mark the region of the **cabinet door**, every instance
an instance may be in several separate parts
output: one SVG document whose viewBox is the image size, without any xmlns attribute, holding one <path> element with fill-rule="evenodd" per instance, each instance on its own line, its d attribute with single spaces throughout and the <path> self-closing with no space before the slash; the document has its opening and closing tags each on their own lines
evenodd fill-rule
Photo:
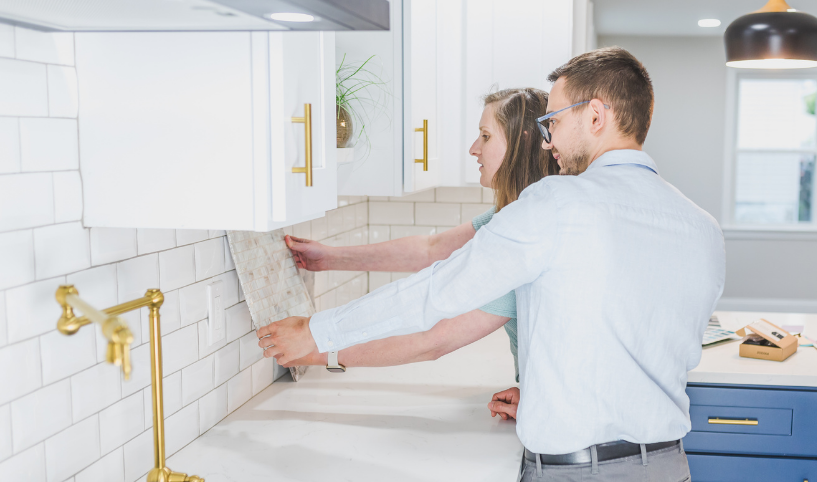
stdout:
<svg viewBox="0 0 817 482">
<path fill-rule="evenodd" d="M 269 39 L 269 53 L 270 103 L 271 215 L 272 221 L 269 228 L 289 225 L 322 216 L 324 212 L 337 207 L 337 190 L 334 106 L 334 34 L 318 32 L 283 32 L 279 33 L 264 33 Z M 307 116 L 307 105 L 312 114 Z"/>
<path fill-rule="evenodd" d="M 410 19 L 406 23 L 411 27 L 404 30 L 404 60 L 408 62 L 404 71 L 404 77 L 410 80 L 404 89 L 410 89 L 410 93 L 404 97 L 404 107 L 408 115 L 408 139 L 405 144 L 410 147 L 404 158 L 404 191 L 409 192 L 419 191 L 440 185 L 441 166 L 438 151 L 439 118 L 438 113 L 438 84 L 437 0 L 412 0 L 404 2 L 404 19 Z"/>
</svg>

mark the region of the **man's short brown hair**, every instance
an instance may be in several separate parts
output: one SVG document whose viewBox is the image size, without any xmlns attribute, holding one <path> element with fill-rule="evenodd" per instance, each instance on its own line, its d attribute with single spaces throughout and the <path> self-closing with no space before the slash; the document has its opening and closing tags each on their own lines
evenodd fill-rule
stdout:
<svg viewBox="0 0 817 482">
<path fill-rule="evenodd" d="M 650 126 L 654 102 L 653 87 L 648 73 L 640 61 L 627 51 L 619 47 L 609 47 L 595 50 L 579 55 L 555 70 L 548 77 L 548 81 L 555 82 L 560 78 L 565 77 L 565 93 L 572 104 L 594 99 L 598 99 L 613 107 L 619 131 L 625 136 L 633 137 L 640 146 L 645 140 Z"/>
</svg>

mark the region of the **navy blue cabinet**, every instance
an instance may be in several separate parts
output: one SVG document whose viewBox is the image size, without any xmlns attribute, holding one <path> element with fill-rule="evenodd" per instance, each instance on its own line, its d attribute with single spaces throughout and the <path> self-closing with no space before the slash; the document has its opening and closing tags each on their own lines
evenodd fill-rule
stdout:
<svg viewBox="0 0 817 482">
<path fill-rule="evenodd" d="M 761 481 L 790 482 L 817 481 L 817 388 L 689 384 L 687 390 L 690 400 L 691 431 L 684 439 L 684 447 L 688 455 L 693 482 L 746 482 Z"/>
</svg>

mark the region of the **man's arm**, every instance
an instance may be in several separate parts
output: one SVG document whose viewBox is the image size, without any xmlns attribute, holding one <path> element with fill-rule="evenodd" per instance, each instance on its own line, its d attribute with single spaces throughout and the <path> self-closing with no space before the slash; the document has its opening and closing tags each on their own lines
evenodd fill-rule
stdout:
<svg viewBox="0 0 817 482">
<path fill-rule="evenodd" d="M 519 200 L 505 207 L 462 248 L 456 251 L 446 260 L 438 262 L 414 275 L 390 284 L 346 305 L 316 314 L 310 319 L 292 317 L 271 324 L 258 331 L 258 337 L 270 335 L 269 342 L 275 346 L 269 352 L 283 364 L 308 354 L 317 347 L 320 352 L 332 351 L 378 339 L 428 330 L 442 319 L 454 317 L 482 306 L 486 300 L 493 300 L 522 285 L 532 282 L 546 270 L 554 254 L 557 232 L 557 212 L 549 182 L 546 178 L 524 191 Z"/>
</svg>

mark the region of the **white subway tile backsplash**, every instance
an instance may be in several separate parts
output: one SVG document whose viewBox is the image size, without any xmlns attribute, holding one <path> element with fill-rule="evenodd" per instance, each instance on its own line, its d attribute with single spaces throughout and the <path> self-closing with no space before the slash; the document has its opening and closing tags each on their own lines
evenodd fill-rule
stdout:
<svg viewBox="0 0 817 482">
<path fill-rule="evenodd" d="M 343 208 L 332 210 L 327 212 L 326 214 L 328 233 L 327 231 L 328 236 L 334 236 L 344 231 L 344 225 Z"/>
<path fill-rule="evenodd" d="M 91 234 L 91 257 L 93 266 L 100 265 L 129 259 L 137 256 L 137 242 L 136 229 L 130 228 L 95 228 L 90 228 Z"/>
<path fill-rule="evenodd" d="M 150 353 L 149 344 L 144 344 L 131 350 L 131 355 L 132 371 L 129 380 L 125 380 L 123 375 L 121 379 L 122 393 L 122 397 L 127 397 L 151 384 L 150 365 Z M 163 346 L 163 356 L 165 353 Z"/>
<path fill-rule="evenodd" d="M 239 372 L 239 342 L 235 341 L 216 352 L 214 363 L 214 383 L 217 387 L 227 381 Z"/>
<path fill-rule="evenodd" d="M 337 296 L 336 289 L 332 289 L 320 296 L 319 300 L 322 310 L 325 310 L 337 307 Z"/>
<path fill-rule="evenodd" d="M 194 230 L 176 229 L 176 237 L 177 245 L 181 246 L 198 242 L 208 239 L 209 235 L 209 230 Z"/>
<path fill-rule="evenodd" d="M 17 60 L 0 59 L 0 72 L 4 72 L 0 79 L 0 116 L 48 116 L 48 99 L 46 66 Z"/>
<path fill-rule="evenodd" d="M 415 222 L 414 207 L 414 203 L 388 202 L 369 202 L 369 222 L 374 224 L 389 225 L 413 225 Z M 426 221 L 421 224 L 428 224 Z"/>
<path fill-rule="evenodd" d="M 73 421 L 77 422 L 111 405 L 120 399 L 121 390 L 120 385 L 121 369 L 104 361 L 71 377 L 72 417 Z"/>
<path fill-rule="evenodd" d="M 164 293 L 164 302 L 160 309 L 160 323 L 161 335 L 163 336 L 172 332 L 180 328 L 179 299 L 179 290 Z M 147 337 L 144 341 L 148 341 Z"/>
<path fill-rule="evenodd" d="M 318 241 L 322 240 L 328 237 L 327 217 L 321 217 L 311 221 L 311 239 Z"/>
<path fill-rule="evenodd" d="M 355 227 L 365 227 L 368 223 L 368 203 L 362 203 L 354 205 L 355 215 Z"/>
<path fill-rule="evenodd" d="M 198 403 L 192 403 L 168 418 L 166 424 L 166 449 L 168 456 L 173 454 L 192 441 L 199 436 L 199 416 Z"/>
<path fill-rule="evenodd" d="M 366 227 L 362 227 L 349 232 L 348 235 L 348 246 L 359 246 L 368 244 L 368 230 Z"/>
<path fill-rule="evenodd" d="M 123 399 L 109 407 L 99 412 L 100 449 L 102 454 L 106 454 L 121 446 L 141 433 L 144 429 L 144 418 L 143 395 L 141 391 Z"/>
<path fill-rule="evenodd" d="M 0 266 L 4 266 L 0 273 L 0 289 L 3 289 L 24 284 L 33 281 L 35 277 L 34 251 L 33 232 L 29 230 L 6 233 L 0 233 Z"/>
<path fill-rule="evenodd" d="M 79 221 L 82 217 L 83 207 L 82 188 L 80 175 L 78 171 L 69 171 L 67 172 L 54 172 L 53 177 L 55 216 L 55 222 Z"/>
<path fill-rule="evenodd" d="M 165 419 L 182 408 L 182 372 L 179 371 L 163 379 L 163 397 L 164 401 L 163 408 L 163 413 Z M 145 429 L 152 428 L 153 424 L 152 387 L 148 387 L 143 390 L 143 394 L 145 411 Z"/>
<path fill-rule="evenodd" d="M 209 238 L 213 238 L 226 236 L 226 230 L 208 230 L 209 236 Z"/>
<path fill-rule="evenodd" d="M 11 414 L 10 405 L 8 404 L 0 407 L 0 463 L 13 455 L 12 442 L 12 437 Z"/>
<path fill-rule="evenodd" d="M 197 323 L 198 330 L 199 356 L 200 358 L 214 353 L 221 348 L 225 346 L 227 342 L 226 337 L 223 339 L 216 342 L 211 345 L 208 344 L 208 334 L 209 320 L 205 319 Z"/>
<path fill-rule="evenodd" d="M 356 226 L 356 206 L 348 206 L 338 210 L 343 213 L 343 225 L 342 230 L 346 231 Z"/>
<path fill-rule="evenodd" d="M 121 447 L 102 457 L 101 459 L 79 473 L 75 477 L 75 482 L 124 482 L 124 469 L 123 450 Z"/>
<path fill-rule="evenodd" d="M 98 417 L 93 416 L 68 428 L 45 442 L 46 463 L 47 482 L 60 482 L 92 464 L 100 458 L 100 426 Z"/>
<path fill-rule="evenodd" d="M 15 118 L 0 118 L 0 174 L 15 173 L 20 171 L 19 121 Z M 0 29 L 2 29 L 2 24 L 0 24 Z M 0 30 L 0 35 L 2 35 L 2 30 Z"/>
<path fill-rule="evenodd" d="M 13 58 L 15 54 L 14 43 L 14 27 L 9 24 L 0 24 L 0 57 Z"/>
<path fill-rule="evenodd" d="M 65 277 L 59 277 L 26 285 L 6 291 L 6 302 L 9 344 L 56 329 L 56 324 L 59 318 L 59 306 L 54 298 L 57 288 L 64 283 Z"/>
<path fill-rule="evenodd" d="M 492 204 L 493 205 L 495 201 L 494 190 L 490 188 L 482 188 L 483 192 L 482 199 L 482 203 Z"/>
<path fill-rule="evenodd" d="M 432 225 L 455 226 L 460 224 L 460 205 L 451 203 L 416 203 L 416 223 L 420 225 Z"/>
<path fill-rule="evenodd" d="M 391 282 L 406 278 L 410 276 L 415 273 L 407 272 L 392 272 L 391 275 Z"/>
<path fill-rule="evenodd" d="M 487 204 L 461 204 L 461 218 L 463 223 L 471 220 L 475 217 L 483 214 L 490 209 L 493 208 L 493 205 Z"/>
<path fill-rule="evenodd" d="M 226 310 L 226 338 L 228 343 L 243 336 L 252 330 L 252 324 L 251 315 L 246 302 L 242 302 Z"/>
<path fill-rule="evenodd" d="M 16 58 L 45 63 L 67 65 L 74 65 L 74 41 L 72 33 L 52 32 L 46 32 L 28 29 L 20 27 L 15 27 Z"/>
<path fill-rule="evenodd" d="M 391 282 L 391 274 L 387 272 L 369 272 L 368 276 L 369 292 L 373 291 Z"/>
<path fill-rule="evenodd" d="M 390 226 L 386 226 L 370 225 L 368 229 L 368 244 L 373 244 L 388 241 L 390 240 Z"/>
<path fill-rule="evenodd" d="M 202 397 L 199 402 L 200 421 L 199 432 L 202 434 L 214 426 L 214 425 L 227 416 L 227 384 L 223 384 Z"/>
<path fill-rule="evenodd" d="M 163 373 L 166 375 L 171 374 L 189 365 L 198 359 L 198 335 L 197 327 L 195 325 L 182 328 L 162 338 L 163 347 Z"/>
<path fill-rule="evenodd" d="M 229 243 L 226 236 L 219 239 L 222 239 L 224 258 L 224 271 L 234 271 L 236 268 L 235 264 L 234 259 L 230 250 Z"/>
<path fill-rule="evenodd" d="M 426 236 L 436 234 L 436 228 L 433 226 L 392 226 L 390 230 L 390 234 L 392 240 L 410 236 Z"/>
<path fill-rule="evenodd" d="M 49 105 L 49 116 L 56 117 L 76 118 L 78 113 L 78 94 L 77 77 L 75 68 L 55 65 L 47 65 Z"/>
<path fill-rule="evenodd" d="M 139 255 L 160 251 L 176 247 L 176 230 L 172 229 L 143 229 L 137 229 L 137 249 Z"/>
<path fill-rule="evenodd" d="M 274 359 L 270 358 L 264 358 L 252 365 L 252 391 L 253 395 L 260 393 L 263 389 L 269 386 L 273 382 L 274 370 Z"/>
<path fill-rule="evenodd" d="M 292 227 L 293 231 L 292 235 L 299 238 L 308 239 L 312 239 L 311 236 L 312 236 L 311 231 L 312 222 L 308 221 L 303 223 L 297 224 Z"/>
<path fill-rule="evenodd" d="M 83 299 L 98 309 L 105 309 L 118 303 L 117 292 L 117 286 L 116 265 L 107 265 L 85 270 L 67 276 L 67 283 L 74 285 L 78 292 Z"/>
<path fill-rule="evenodd" d="M 78 169 L 78 146 L 77 121 L 73 119 L 39 118 L 20 118 L 20 125 L 21 167 L 24 172 Z"/>
<path fill-rule="evenodd" d="M 182 404 L 186 405 L 201 397 L 208 392 L 213 389 L 214 374 L 213 369 L 214 356 L 209 356 L 182 370 Z"/>
<path fill-rule="evenodd" d="M 48 385 L 54 381 L 62 379 L 80 372 L 96 364 L 96 352 L 95 339 L 97 326 L 90 325 L 69 336 L 63 334 L 58 331 L 53 331 L 40 337 L 40 343 L 42 362 L 43 384 Z"/>
<path fill-rule="evenodd" d="M 54 204 L 52 174 L 48 173 L 40 174 L 13 174 L 0 176 L 0 232 L 20 229 L 51 224 L 54 220 Z"/>
<path fill-rule="evenodd" d="M 0 290 L 0 348 L 6 345 L 8 341 L 7 336 L 7 323 L 5 301 L 5 293 Z"/>
<path fill-rule="evenodd" d="M 0 392 L 0 404 L 14 400 L 42 386 L 42 377 L 40 363 L 40 356 L 39 339 L 33 339 L 5 347 L 0 350 L 0 386 L 4 388 Z"/>
<path fill-rule="evenodd" d="M 36 265 L 36 279 L 44 279 L 85 269 L 91 267 L 91 261 L 89 243 L 89 231 L 79 222 L 72 222 L 34 229 L 34 242 Z"/>
<path fill-rule="evenodd" d="M 158 255 L 153 254 L 138 257 L 123 261 L 117 264 L 117 275 L 118 293 L 119 303 L 128 301 L 144 296 L 147 289 L 157 288 L 159 284 L 158 265 Z"/>
<path fill-rule="evenodd" d="M 228 412 L 232 412 L 248 401 L 252 396 L 252 368 L 247 368 L 229 380 L 227 384 L 228 392 Z"/>
<path fill-rule="evenodd" d="M 258 344 L 259 341 L 255 332 L 253 331 L 244 336 L 239 339 L 240 348 L 239 361 L 239 369 L 243 370 L 263 358 L 263 351 Z"/>
<path fill-rule="evenodd" d="M 0 464 L 0 480 L 7 481 L 46 482 L 45 459 L 45 451 L 44 444 L 40 444 L 1 463 Z"/>
<path fill-rule="evenodd" d="M 154 461 L 153 446 L 153 438 L 151 430 L 147 430 L 123 446 L 123 451 L 125 478 L 125 482 L 134 482 L 149 471 L 153 466 Z"/>
<path fill-rule="evenodd" d="M 196 281 L 195 249 L 193 245 L 188 245 L 159 253 L 159 271 L 160 275 L 159 284 L 160 289 L 164 291 L 174 290 L 193 283 Z"/>
<path fill-rule="evenodd" d="M 405 194 L 404 196 L 390 197 L 387 199 L 392 202 L 435 202 L 435 189 L 428 189 L 420 192 Z"/>
<path fill-rule="evenodd" d="M 481 187 L 440 187 L 436 189 L 436 197 L 435 202 L 440 203 L 481 203 L 483 195 Z"/>
<path fill-rule="evenodd" d="M 203 319 L 207 316 L 208 309 L 207 300 L 207 285 L 216 280 L 206 280 L 181 288 L 179 291 L 181 326 L 187 326 Z"/>
<path fill-rule="evenodd" d="M 203 280 L 225 272 L 224 247 L 224 243 L 223 238 L 217 238 L 195 244 L 195 281 Z"/>
<path fill-rule="evenodd" d="M 50 385 L 11 403 L 13 446 L 14 452 L 19 453 L 70 426 L 72 422 L 71 407 L 70 381 L 67 380 Z"/>
</svg>

